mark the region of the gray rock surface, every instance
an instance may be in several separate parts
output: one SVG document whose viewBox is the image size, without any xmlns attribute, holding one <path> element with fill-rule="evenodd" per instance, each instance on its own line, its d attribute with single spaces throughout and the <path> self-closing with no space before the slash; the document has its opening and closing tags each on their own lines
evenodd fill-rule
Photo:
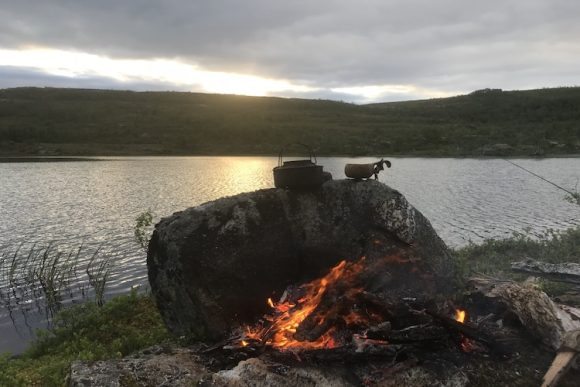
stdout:
<svg viewBox="0 0 580 387">
<path fill-rule="evenodd" d="M 336 369 L 331 370 L 318 367 L 304 365 L 291 367 L 270 363 L 257 358 L 253 358 L 240 362 L 234 369 L 221 371 L 213 375 L 211 381 L 211 385 L 217 387 L 255 387 L 259 386 L 278 387 L 293 387 L 297 386 L 306 387 L 353 387 L 357 384 L 348 381 L 340 371 Z"/>
<path fill-rule="evenodd" d="M 150 285 L 165 323 L 173 333 L 206 340 L 219 340 L 240 322 L 252 322 L 266 310 L 266 298 L 279 296 L 289 284 L 297 284 L 320 276 L 342 259 L 353 260 L 365 255 L 368 260 L 396 257 L 393 261 L 394 269 L 399 259 L 413 262 L 413 273 L 397 271 L 383 273 L 390 288 L 444 294 L 453 290 L 456 267 L 443 241 L 438 237 L 427 219 L 406 201 L 399 192 L 377 181 L 338 180 L 326 182 L 320 190 L 305 192 L 276 189 L 269 189 L 218 199 L 164 218 L 157 224 L 149 245 L 147 262 Z"/>
<path fill-rule="evenodd" d="M 317 365 L 298 363 L 290 366 L 260 358 L 253 358 L 242 361 L 231 369 L 214 372 L 207 369 L 200 358 L 193 350 L 185 348 L 163 348 L 156 346 L 124 358 L 106 361 L 88 362 L 73 362 L 69 376 L 68 385 L 72 387 L 118 387 L 131 386 L 148 387 L 152 386 L 247 387 L 292 387 L 296 386 L 321 387 L 348 387 L 360 385 L 360 380 L 354 376 L 352 370 L 342 365 Z M 468 377 L 455 367 L 451 366 L 436 373 L 429 369 L 416 365 L 409 369 L 404 369 L 399 372 L 386 373 L 378 385 L 387 387 L 406 386 L 447 386 L 462 387 L 468 384 Z M 388 369 L 393 364 L 387 363 L 384 367 Z"/>
<path fill-rule="evenodd" d="M 68 383 L 72 387 L 99 387 L 104 386 L 111 387 L 134 386 L 195 386 L 201 381 L 210 379 L 212 374 L 199 362 L 199 358 L 192 350 L 185 348 L 164 348 L 160 346 L 155 346 L 124 358 L 104 361 L 88 362 L 76 361 L 72 363 Z"/>
</svg>

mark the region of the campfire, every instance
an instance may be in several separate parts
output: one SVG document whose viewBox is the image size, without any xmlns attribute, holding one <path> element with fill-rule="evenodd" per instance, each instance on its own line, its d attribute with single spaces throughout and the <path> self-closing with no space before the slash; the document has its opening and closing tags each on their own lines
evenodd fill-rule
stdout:
<svg viewBox="0 0 580 387">
<path fill-rule="evenodd" d="M 492 336 L 469 324 L 467 310 L 456 308 L 451 300 L 437 299 L 432 295 L 422 294 L 410 294 L 402 289 L 394 290 L 388 286 L 392 281 L 388 278 L 388 273 L 393 274 L 393 268 L 411 272 L 421 279 L 421 273 L 412 260 L 394 256 L 371 260 L 362 257 L 355 261 L 341 261 L 320 277 L 300 285 L 292 285 L 286 288 L 277 301 L 267 298 L 264 302 L 270 310 L 254 324 L 244 325 L 233 331 L 228 339 L 204 351 L 215 356 L 229 356 L 233 363 L 245 358 L 265 355 L 280 362 L 357 363 L 387 360 L 390 366 L 410 367 L 441 352 L 458 359 L 473 353 L 504 356 L 505 352 Z"/>
<path fill-rule="evenodd" d="M 262 323 L 256 326 L 248 326 L 244 328 L 244 338 L 241 342 L 254 341 L 260 344 L 281 350 L 327 349 L 335 348 L 345 344 L 341 343 L 339 328 L 347 328 L 371 321 L 373 317 L 357 308 L 357 295 L 362 294 L 363 290 L 357 282 L 363 268 L 364 256 L 358 263 L 348 263 L 343 260 L 337 265 L 325 276 L 295 288 L 290 288 L 285 291 L 278 303 L 274 303 L 270 297 L 267 301 L 268 305 L 273 309 L 272 313 L 263 317 Z"/>
<path fill-rule="evenodd" d="M 404 371 L 426 366 L 435 369 L 443 364 L 456 369 L 467 369 L 483 361 L 494 364 L 508 363 L 513 354 L 526 349 L 529 344 L 519 325 L 509 327 L 502 322 L 506 312 L 498 303 L 462 298 L 470 307 L 456 307 L 455 301 L 405 287 L 393 289 L 391 276 L 408 272 L 419 278 L 430 278 L 411 260 L 394 255 L 377 259 L 360 258 L 354 261 L 342 260 L 320 277 L 302 284 L 288 286 L 276 301 L 271 297 L 263 301 L 269 310 L 257 322 L 234 329 L 226 340 L 204 350 L 203 354 L 212 358 L 216 369 L 228 369 L 249 358 L 259 358 L 274 365 L 272 370 L 284 364 L 295 367 L 316 365 L 317 369 L 346 365 L 355 370 L 357 380 L 364 385 L 396 385 L 393 376 Z M 533 303 L 537 296 L 533 291 L 527 298 Z M 527 291 L 514 285 L 506 285 L 515 287 L 512 291 Z M 479 289 L 474 294 L 479 297 L 485 294 Z"/>
<path fill-rule="evenodd" d="M 390 355 L 396 347 L 391 344 L 418 341 L 438 341 L 445 338 L 446 331 L 433 327 L 433 311 L 427 311 L 416 298 L 408 298 L 397 301 L 371 293 L 365 289 L 369 275 L 368 269 L 365 270 L 366 256 L 354 262 L 341 261 L 324 276 L 299 286 L 287 288 L 278 302 L 266 299 L 271 312 L 263 316 L 258 324 L 243 327 L 240 333 L 235 334 L 233 340 L 240 336 L 239 343 L 240 347 L 257 346 L 298 353 L 302 351 L 315 350 L 349 349 L 356 353 L 384 348 Z M 397 262 L 402 264 L 411 262 L 393 257 L 388 257 L 378 264 L 372 265 L 375 270 L 382 264 Z M 455 320 L 460 323 L 464 323 L 466 311 L 458 309 L 455 313 Z"/>
<path fill-rule="evenodd" d="M 427 219 L 412 207 L 400 193 L 376 181 L 328 181 L 316 192 L 272 189 L 224 198 L 173 215 L 157 225 L 148 249 L 148 273 L 153 293 L 166 326 L 176 336 L 190 338 L 195 346 L 195 359 L 214 374 L 213 380 L 225 380 L 225 385 L 261 380 L 263 385 L 291 386 L 304 384 L 341 386 L 376 385 L 477 385 L 537 385 L 559 350 L 564 357 L 551 374 L 562 373 L 579 350 L 567 336 L 580 327 L 580 310 L 557 304 L 533 284 L 521 284 L 484 277 L 461 278 L 461 265 L 437 235 Z"/>
</svg>

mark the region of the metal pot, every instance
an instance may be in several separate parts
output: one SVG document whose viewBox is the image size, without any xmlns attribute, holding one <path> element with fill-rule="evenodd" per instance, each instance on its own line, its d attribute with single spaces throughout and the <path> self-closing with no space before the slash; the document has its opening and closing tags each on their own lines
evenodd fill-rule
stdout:
<svg viewBox="0 0 580 387">
<path fill-rule="evenodd" d="M 283 161 L 284 152 L 289 145 L 284 146 L 279 153 L 278 162 L 278 166 L 273 168 L 274 184 L 276 188 L 303 189 L 311 189 L 319 187 L 326 181 L 331 179 L 330 173 L 323 172 L 323 167 L 316 164 L 316 156 L 310 147 L 304 144 L 296 144 L 306 148 L 309 155 L 309 159 L 287 161 Z"/>
</svg>

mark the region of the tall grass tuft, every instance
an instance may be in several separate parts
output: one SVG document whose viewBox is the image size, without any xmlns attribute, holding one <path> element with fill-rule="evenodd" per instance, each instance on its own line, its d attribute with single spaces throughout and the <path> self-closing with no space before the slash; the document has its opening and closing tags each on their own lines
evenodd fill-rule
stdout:
<svg viewBox="0 0 580 387">
<path fill-rule="evenodd" d="M 17 311 L 25 315 L 36 312 L 45 314 L 48 322 L 67 303 L 75 302 L 79 300 L 86 301 L 93 294 L 97 305 L 102 306 L 104 302 L 104 295 L 111 268 L 111 260 L 109 256 L 100 254 L 99 248 L 94 252 L 89 260 L 83 259 L 84 255 L 83 246 L 66 250 L 59 249 L 54 243 L 42 247 L 32 246 L 26 249 L 21 245 L 12 251 L 5 249 L 0 252 L 0 305 L 6 309 L 11 314 Z"/>
<path fill-rule="evenodd" d="M 92 256 L 86 268 L 86 272 L 89 283 L 93 288 L 95 293 L 95 301 L 98 306 L 103 306 L 104 302 L 105 287 L 110 273 L 110 265 L 111 261 L 109 256 L 99 260 L 97 258 L 99 250 L 97 250 Z"/>
</svg>

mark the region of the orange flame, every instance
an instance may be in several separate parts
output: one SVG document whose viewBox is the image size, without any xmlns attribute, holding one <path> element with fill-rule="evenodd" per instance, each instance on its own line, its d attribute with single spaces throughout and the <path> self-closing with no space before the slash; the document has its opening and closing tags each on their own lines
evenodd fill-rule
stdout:
<svg viewBox="0 0 580 387">
<path fill-rule="evenodd" d="M 463 335 L 461 335 L 461 339 L 460 346 L 462 350 L 463 351 L 467 353 L 471 352 L 477 349 L 477 346 L 475 342 L 467 337 Z M 465 322 L 467 315 L 466 311 L 461 309 L 457 309 L 455 312 L 455 320 L 463 324 Z"/>
<path fill-rule="evenodd" d="M 271 308 L 275 308 L 275 306 L 271 298 L 269 298 L 267 299 L 267 303 Z"/>
<path fill-rule="evenodd" d="M 464 323 L 465 321 L 466 315 L 466 311 L 461 309 L 457 309 L 455 312 L 455 320 L 461 323 Z"/>
<path fill-rule="evenodd" d="M 340 280 L 345 281 L 351 280 L 362 271 L 364 258 L 363 256 L 357 263 L 342 261 L 330 270 L 328 274 L 302 286 L 306 294 L 295 303 L 287 301 L 276 305 L 268 298 L 268 304 L 275 309 L 275 315 L 268 327 L 246 327 L 246 338 L 259 340 L 270 346 L 280 349 L 308 349 L 333 348 L 338 345 L 333 338 L 334 329 L 331 328 L 314 341 L 300 341 L 295 339 L 294 335 L 302 322 L 315 310 L 320 303 L 329 286 Z M 322 324 L 324 319 L 317 323 Z"/>
</svg>

